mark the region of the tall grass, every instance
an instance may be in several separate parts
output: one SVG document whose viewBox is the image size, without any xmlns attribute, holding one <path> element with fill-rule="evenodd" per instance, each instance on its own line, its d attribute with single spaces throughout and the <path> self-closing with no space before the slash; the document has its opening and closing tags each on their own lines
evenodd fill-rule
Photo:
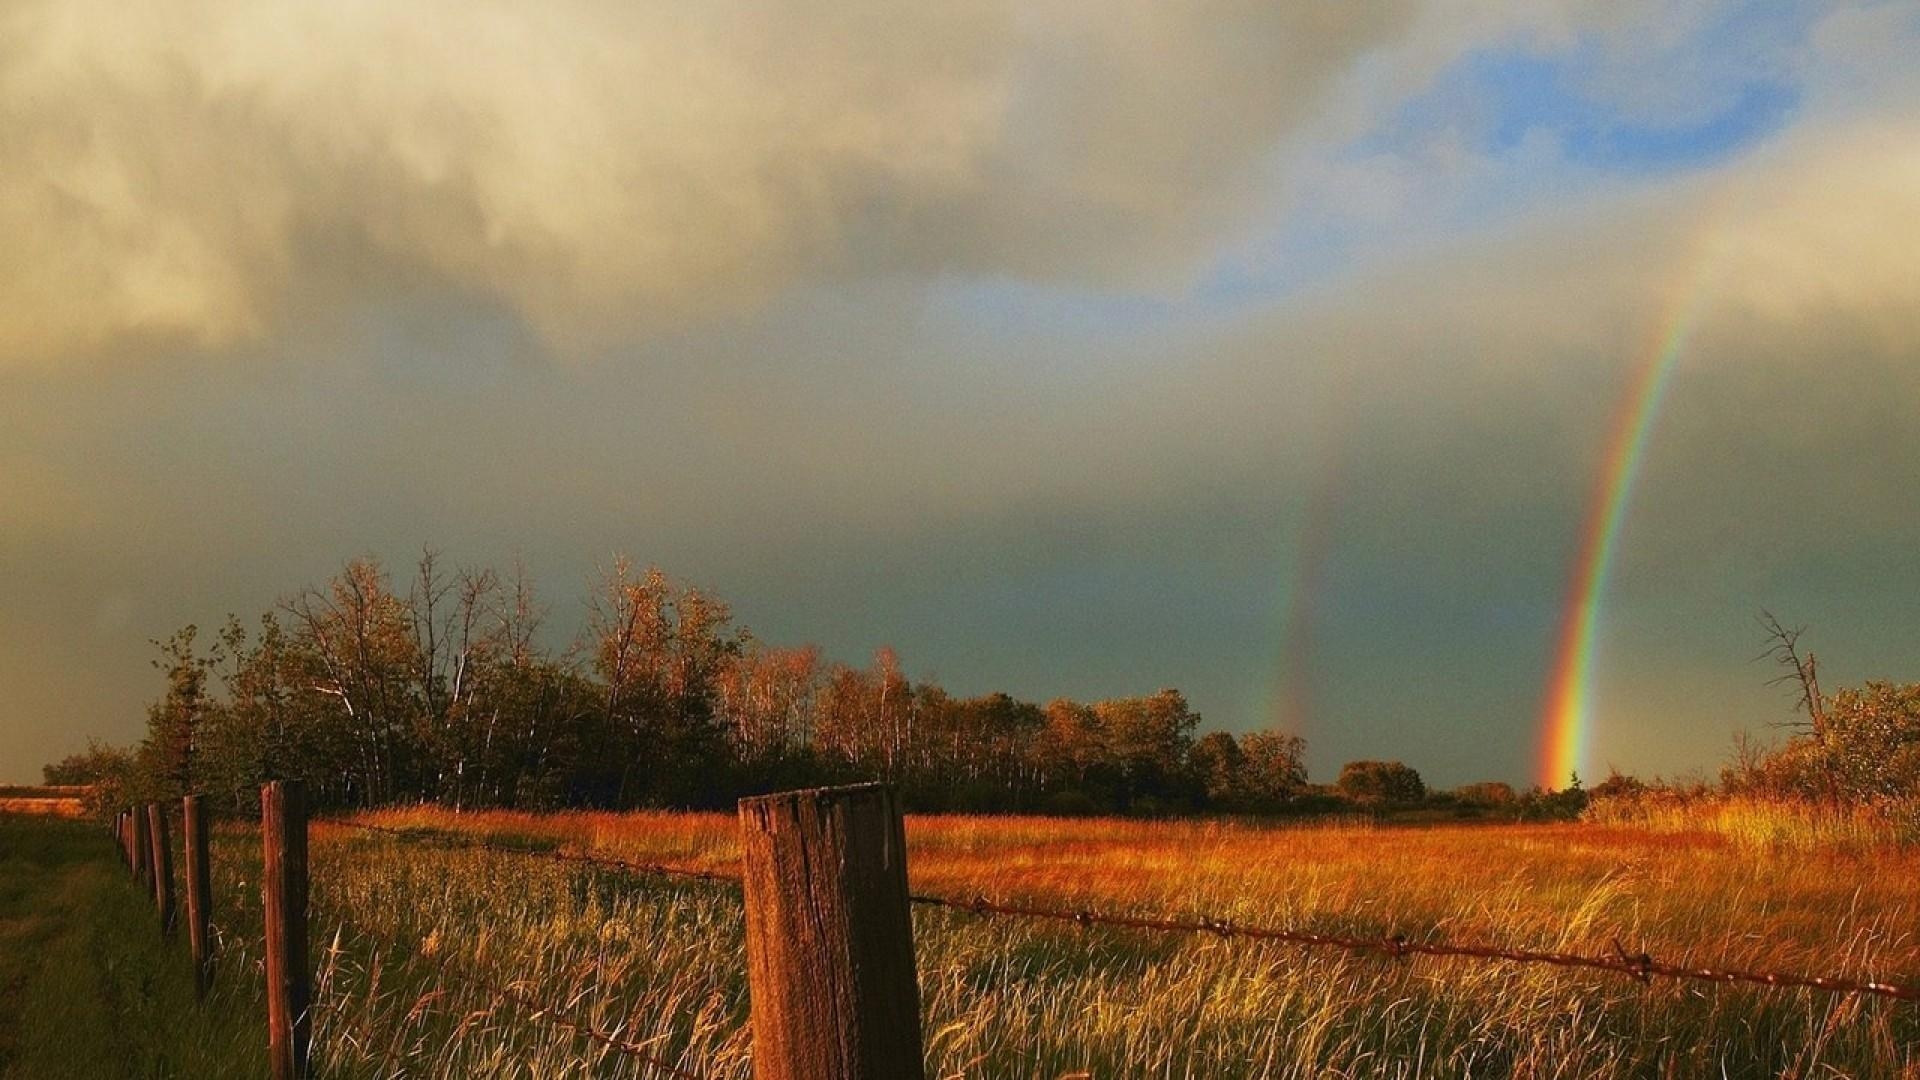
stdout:
<svg viewBox="0 0 1920 1080">
<path fill-rule="evenodd" d="M 1584 815 L 1590 822 L 1666 835 L 1701 834 L 1719 836 L 1748 851 L 1787 851 L 1809 853 L 1841 850 L 1863 855 L 1920 843 L 1920 805 L 1895 803 L 1868 805 L 1677 792 L 1656 789 L 1626 797 L 1595 800 Z"/>
<path fill-rule="evenodd" d="M 931 1075 L 943 1077 L 1176 1077 L 1920 1076 L 1920 1008 L 1905 1003 L 1837 998 L 1822 993 L 1665 982 L 1493 963 L 1385 958 L 1207 937 L 1177 938 L 917 909 L 914 920 Z M 1920 856 L 1864 837 L 1827 849 L 1781 824 L 1795 844 L 1753 844 L 1737 829 L 1663 827 L 1650 821 L 1396 829 L 1360 825 L 1278 828 L 1255 824 L 942 817 L 909 819 L 909 872 L 917 891 L 1229 918 L 1238 922 L 1606 954 L 1619 946 L 1679 962 L 1920 981 Z M 704 1076 L 749 1076 L 743 921 L 735 888 L 663 881 L 497 852 L 439 847 L 319 823 L 313 834 L 317 1057 L 329 1076 L 524 1077 L 660 1075 L 635 1060 L 526 1014 L 549 1005 Z M 367 821 L 708 869 L 732 866 L 739 851 L 729 815 L 452 813 L 425 808 L 369 815 Z M 226 830 L 216 858 L 231 919 L 257 927 L 257 838 Z"/>
</svg>

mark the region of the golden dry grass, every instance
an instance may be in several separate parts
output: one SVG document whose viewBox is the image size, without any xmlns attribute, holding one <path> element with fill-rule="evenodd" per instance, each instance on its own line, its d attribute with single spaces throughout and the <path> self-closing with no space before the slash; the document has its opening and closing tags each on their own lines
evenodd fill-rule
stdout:
<svg viewBox="0 0 1920 1080">
<path fill-rule="evenodd" d="M 39 815 L 67 818 L 81 818 L 89 812 L 85 800 L 91 789 L 81 786 L 0 786 L 0 813 Z"/>
<path fill-rule="evenodd" d="M 943 1077 L 1127 1077 L 1516 1076 L 1920 1076 L 1920 1005 L 1794 991 L 1655 981 L 1510 964 L 1380 957 L 1208 937 L 1176 938 L 920 909 L 915 926 L 931 1074 Z M 1752 832 L 1680 823 L 1386 828 L 1355 823 L 1299 827 L 1234 823 L 941 817 L 909 819 L 909 871 L 915 890 L 1115 911 L 1214 916 L 1252 924 L 1599 954 L 1619 945 L 1669 961 L 1920 982 L 1920 853 L 1859 838 L 1833 847 L 1752 843 Z M 333 1074 L 455 1076 L 657 1075 L 579 1035 L 523 1017 L 528 1002 L 552 1003 L 703 1075 L 748 1076 L 743 940 L 738 892 L 723 885 L 663 882 L 505 853 L 441 848 L 320 823 L 314 833 L 316 936 L 322 938 L 317 1053 Z M 738 857 L 730 815 L 454 813 L 424 808 L 366 815 L 363 821 L 705 869 L 727 869 Z M 227 895 L 248 904 L 246 836 L 225 835 Z M 469 980 L 514 986 L 509 1001 Z"/>
</svg>

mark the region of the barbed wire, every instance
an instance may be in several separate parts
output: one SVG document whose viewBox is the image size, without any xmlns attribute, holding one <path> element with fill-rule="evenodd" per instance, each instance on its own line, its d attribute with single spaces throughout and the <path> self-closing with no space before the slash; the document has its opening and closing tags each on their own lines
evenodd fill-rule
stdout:
<svg viewBox="0 0 1920 1080">
<path fill-rule="evenodd" d="M 1328 947 L 1400 957 L 1420 955 L 1449 958 L 1474 958 L 1622 973 L 1646 982 L 1656 976 L 1684 980 L 1814 989 L 1841 994 L 1864 994 L 1920 1002 L 1920 988 L 1838 977 L 1676 965 L 1658 961 L 1646 952 L 1630 953 L 1615 940 L 1613 957 L 1509 948 L 1486 945 L 1411 941 L 1402 935 L 1370 938 L 1237 924 L 1229 920 L 1133 916 L 999 903 L 980 897 L 967 900 L 913 893 L 911 903 L 984 916 L 1007 916 L 1070 922 L 1085 927 L 1098 925 L 1169 934 L 1211 934 L 1219 937 L 1274 941 L 1310 947 Z"/>
<path fill-rule="evenodd" d="M 1385 937 L 1361 937 L 1272 927 L 1239 925 L 1228 919 L 1121 914 L 995 902 L 983 897 L 964 899 L 916 893 L 908 897 L 913 904 L 959 911 L 978 916 L 1020 917 L 1167 934 L 1202 934 L 1387 955 L 1489 960 L 1626 974 L 1644 983 L 1656 977 L 1687 981 L 1812 989 L 1835 994 L 1861 994 L 1905 1001 L 1920 1001 L 1920 987 L 1834 976 L 1683 965 L 1659 961 L 1646 952 L 1631 953 L 1615 940 L 1613 956 L 1511 948 L 1493 945 L 1411 941 L 1400 933 Z M 329 818 L 332 824 L 459 848 L 473 848 L 645 874 L 739 885 L 742 879 L 738 871 L 697 870 L 656 863 L 638 863 L 585 854 L 498 844 L 482 838 L 466 838 Z"/>
<path fill-rule="evenodd" d="M 443 832 L 405 829 L 337 818 L 315 819 L 319 823 L 392 836 L 409 842 L 426 843 L 454 849 L 475 849 L 630 873 L 738 886 L 742 880 L 740 873 L 682 867 L 662 863 L 633 861 L 555 849 L 534 848 L 496 843 L 482 837 L 459 837 Z"/>
</svg>

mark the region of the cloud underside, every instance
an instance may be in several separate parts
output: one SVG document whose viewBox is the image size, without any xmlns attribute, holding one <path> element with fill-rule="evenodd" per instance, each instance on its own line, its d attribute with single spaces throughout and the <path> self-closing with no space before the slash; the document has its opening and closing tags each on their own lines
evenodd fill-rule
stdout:
<svg viewBox="0 0 1920 1080">
<path fill-rule="evenodd" d="M 1257 162 L 1305 120 L 1354 61 L 1407 27 L 1406 3 L 1332 9 L 1221 2 L 1181 13 L 1159 3 L 1014 5 L 736 4 L 640 8 L 596 3 L 341 5 L 291 8 L 220 2 L 119 6 L 13 2 L 0 13 L 0 228 L 11 240 L 4 287 L 16 303 L 0 322 L 0 353 L 48 358 L 138 335 L 215 346 L 266 333 L 303 292 L 352 288 L 353 258 L 370 252 L 508 300 L 557 344 L 645 333 L 697 313 L 744 308 L 795 282 L 906 270 L 1134 280 L 1175 277 L 1240 209 Z"/>
<path fill-rule="evenodd" d="M 10 243 L 0 282 L 13 301 L 0 317 L 0 364 L 39 364 L 155 346 L 224 347 L 271 338 L 294 319 L 380 290 L 391 275 L 431 278 L 506 304 L 551 348 L 573 354 L 756 308 L 782 291 L 845 280 L 999 278 L 1181 293 L 1219 248 L 1315 171 L 1316 150 L 1359 135 L 1442 66 L 1479 49 L 1584 47 L 1614 61 L 1590 66 L 1581 89 L 1627 114 L 1720 107 L 1750 77 L 1773 75 L 1788 62 L 1764 53 L 1747 73 L 1676 64 L 1650 78 L 1644 57 L 1687 45 L 1708 9 L 1678 0 L 1617 4 L 1334 5 L 973 2 L 904 10 L 889 4 L 728 4 L 638 9 L 578 0 L 541 5 L 355 3 L 289 8 L 216 0 L 143 5 L 14 0 L 0 8 L 0 225 Z M 1338 187 L 1360 190 L 1377 181 L 1342 165 Z"/>
</svg>

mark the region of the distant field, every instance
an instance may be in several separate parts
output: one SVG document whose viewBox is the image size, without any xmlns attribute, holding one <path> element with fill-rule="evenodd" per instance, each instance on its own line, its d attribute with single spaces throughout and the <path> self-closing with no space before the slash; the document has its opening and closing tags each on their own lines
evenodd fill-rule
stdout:
<svg viewBox="0 0 1920 1080">
<path fill-rule="evenodd" d="M 31 814 L 76 818 L 84 816 L 87 810 L 84 800 L 91 790 L 83 786 L 0 786 L 0 813 Z"/>
<path fill-rule="evenodd" d="M 1199 935 L 1182 938 L 917 908 L 914 919 L 930 1077 L 1261 1077 L 1920 1076 L 1920 1005 L 1812 992 L 1662 981 L 1492 962 L 1391 958 Z M 1314 931 L 1606 954 L 1619 947 L 1681 962 L 1920 982 L 1920 852 L 1802 815 L 1765 827 L 1769 809 L 1634 826 L 1586 824 L 1379 828 L 1360 823 L 1298 827 L 1221 823 L 942 817 L 909 819 L 909 872 L 915 891 L 1117 912 L 1200 915 Z M 458 814 L 429 809 L 368 814 L 348 820 L 410 830 L 404 839 L 319 820 L 312 831 L 316 1060 L 324 1077 L 651 1077 L 665 1074 L 528 1013 L 545 1003 L 644 1046 L 694 1076 L 749 1077 L 744 943 L 739 890 L 724 883 L 674 882 L 503 852 L 435 844 L 482 835 L 503 844 L 726 872 L 738 857 L 734 818 L 716 814 Z M 229 1049 L 192 1075 L 249 1075 L 258 991 L 258 836 L 247 825 L 221 824 L 214 839 L 224 1010 L 243 1018 L 201 1036 Z"/>
</svg>

